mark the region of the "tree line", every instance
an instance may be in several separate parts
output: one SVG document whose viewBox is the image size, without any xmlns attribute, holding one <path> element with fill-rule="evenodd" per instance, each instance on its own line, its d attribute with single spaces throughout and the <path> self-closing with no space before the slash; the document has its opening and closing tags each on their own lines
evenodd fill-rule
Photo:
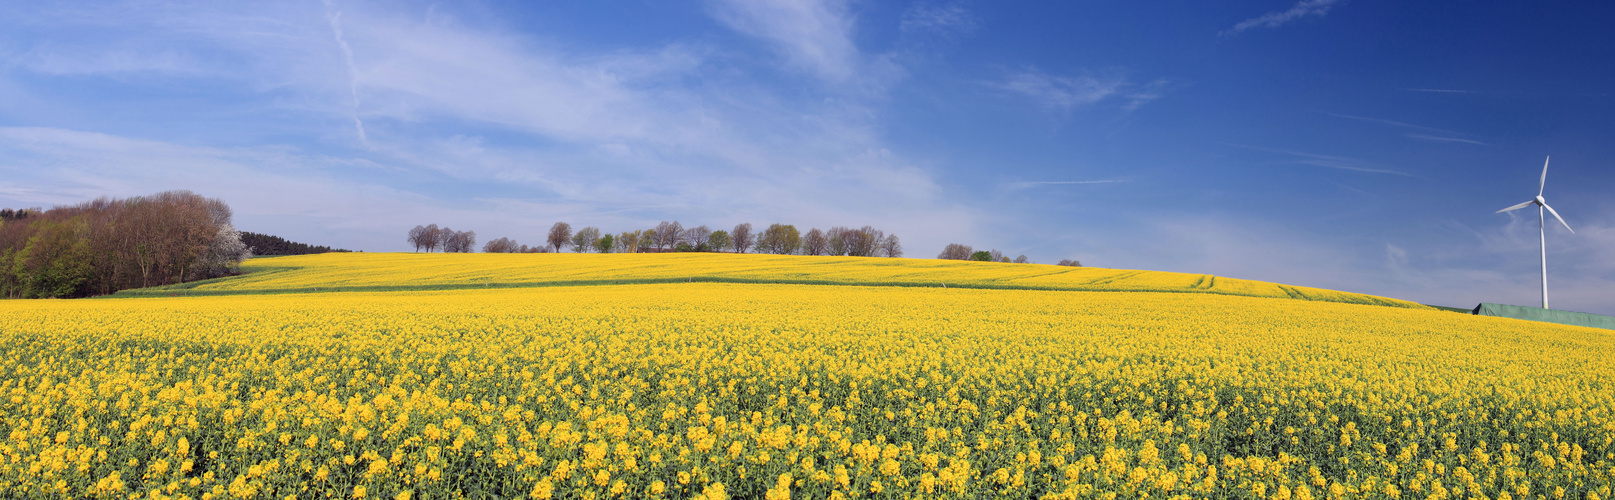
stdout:
<svg viewBox="0 0 1615 500">
<path fill-rule="evenodd" d="M 424 249 L 428 252 L 441 251 L 448 253 L 469 253 L 475 251 L 476 235 L 474 231 L 456 231 L 447 227 L 439 228 L 435 223 L 425 226 L 418 225 L 410 230 L 407 239 L 409 243 L 413 244 L 418 252 Z"/>
<path fill-rule="evenodd" d="M 975 250 L 972 246 L 950 242 L 936 258 L 940 259 L 1011 263 L 1030 263 L 1029 259 L 1024 255 L 1011 259 L 997 249 L 987 250 Z M 1070 259 L 1064 259 L 1055 264 L 1062 266 L 1081 267 L 1080 262 Z"/>
<path fill-rule="evenodd" d="M 241 239 L 251 250 L 254 256 L 304 255 L 337 252 L 351 252 L 344 249 L 337 249 L 327 246 L 319 246 L 289 241 L 276 236 L 249 232 L 241 232 Z"/>
<path fill-rule="evenodd" d="M 231 222 L 232 211 L 222 200 L 206 198 L 188 191 L 170 191 L 148 196 L 119 199 L 104 197 L 76 205 L 55 207 L 49 210 L 0 210 L 0 297 L 6 298 L 79 297 L 108 294 L 124 289 L 171 284 L 239 273 L 239 263 L 252 254 Z"/>
<path fill-rule="evenodd" d="M 744 253 L 754 250 L 761 253 L 843 256 L 901 257 L 904 250 L 899 237 L 867 225 L 861 228 L 835 227 L 824 230 L 813 228 L 803 235 L 794 225 L 772 224 L 759 233 L 748 223 L 738 224 L 730 230 L 715 230 L 705 225 L 685 228 L 679 221 L 663 221 L 655 227 L 612 234 L 591 226 L 575 229 L 567 222 L 556 222 L 548 232 L 543 246 L 529 246 L 504 237 L 488 241 L 481 250 L 488 253 L 521 253 L 574 251 L 582 253 L 699 252 L 723 252 Z M 459 232 L 433 225 L 411 228 L 406 239 L 418 251 L 470 251 L 475 242 L 475 232 Z M 461 237 L 459 245 L 452 242 Z"/>
<path fill-rule="evenodd" d="M 543 245 L 531 246 L 503 237 L 486 242 L 481 249 L 486 253 L 535 253 L 571 251 L 582 253 L 713 252 L 787 254 L 839 256 L 901 257 L 904 252 L 899 236 L 869 226 L 854 228 L 837 226 L 824 230 L 813 228 L 803 234 L 793 225 L 773 223 L 758 234 L 750 223 L 737 224 L 732 230 L 715 230 L 705 225 L 686 228 L 679 221 L 662 221 L 656 227 L 613 234 L 592 226 L 575 229 L 568 222 L 558 222 L 551 226 Z M 476 233 L 469 231 L 461 232 L 431 224 L 410 229 L 407 239 L 418 251 L 472 252 Z M 1012 259 L 997 250 L 976 250 L 967 244 L 948 244 L 937 258 L 1012 263 L 1031 263 L 1024 254 Z M 1065 258 L 1056 265 L 1081 267 L 1080 262 Z"/>
</svg>

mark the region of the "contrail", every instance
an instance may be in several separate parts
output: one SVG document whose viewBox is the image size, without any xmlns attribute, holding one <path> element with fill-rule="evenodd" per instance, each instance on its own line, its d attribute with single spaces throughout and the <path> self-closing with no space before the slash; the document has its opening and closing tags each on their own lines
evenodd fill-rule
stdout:
<svg viewBox="0 0 1615 500">
<path fill-rule="evenodd" d="M 331 0 L 323 0 L 327 10 L 327 17 L 333 33 L 334 38 L 344 56 L 349 80 L 353 111 L 352 115 L 358 137 L 368 150 L 370 147 L 363 123 L 358 114 L 359 100 L 357 89 L 357 74 L 352 50 L 350 46 L 345 40 L 340 22 L 341 11 L 333 11 L 334 6 Z"/>
</svg>

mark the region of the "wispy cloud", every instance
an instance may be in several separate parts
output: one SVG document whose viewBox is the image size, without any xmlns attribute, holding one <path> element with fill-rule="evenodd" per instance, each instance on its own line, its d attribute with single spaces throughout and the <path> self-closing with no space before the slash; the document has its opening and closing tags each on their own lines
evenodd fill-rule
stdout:
<svg viewBox="0 0 1615 500">
<path fill-rule="evenodd" d="M 430 214 L 459 214 L 482 234 L 516 236 L 556 220 L 629 229 L 670 217 L 716 225 L 777 220 L 803 226 L 869 224 L 900 232 L 911 249 L 928 249 L 974 233 L 982 211 L 944 195 L 934 173 L 886 147 L 876 110 L 854 98 L 801 97 L 753 79 L 759 71 L 722 47 L 683 43 L 593 51 L 525 36 L 438 13 L 428 22 L 405 9 L 345 1 L 326 10 L 257 4 L 233 15 L 207 6 L 149 13 L 131 8 L 134 18 L 96 19 L 184 47 L 207 47 L 209 57 L 230 63 L 230 73 L 207 81 L 226 91 L 277 96 L 219 110 L 263 116 L 266 124 L 296 130 L 312 138 L 295 147 L 307 151 L 263 161 L 257 150 L 215 149 L 170 150 L 162 129 L 144 135 L 93 135 L 88 126 L 0 137 L 0 203 L 22 206 L 103 195 L 132 196 L 175 187 L 173 179 L 191 179 L 179 187 L 229 199 L 241 214 L 264 214 L 296 201 L 271 199 L 273 193 L 311 193 L 342 200 L 344 192 L 392 192 L 421 208 L 388 210 L 350 219 L 340 207 L 320 205 L 332 215 L 281 235 L 293 238 L 338 223 L 371 228 L 332 243 L 372 250 L 400 249 L 392 229 L 427 222 Z M 768 4 L 819 19 L 828 39 L 846 38 L 853 18 L 841 4 Z M 329 170 L 327 175 L 273 177 L 275 170 L 313 165 Z M 846 40 L 839 58 L 859 70 L 870 67 Z M 370 149 L 352 148 L 360 117 Z M 106 49 L 107 39 L 84 40 L 85 54 Z M 832 77 L 840 63 L 802 66 Z M 291 182 L 304 177 L 330 185 L 322 190 Z M 67 186 L 49 194 L 29 191 L 27 186 Z M 284 135 L 265 142 L 286 145 Z M 120 163 L 119 158 L 152 159 Z"/>
<path fill-rule="evenodd" d="M 1404 137 L 1427 141 L 1459 143 L 1486 146 L 1492 145 L 1491 144 L 1479 141 L 1455 137 L 1442 136 L 1416 133 L 1404 133 Z"/>
<path fill-rule="evenodd" d="M 861 55 L 852 38 L 856 18 L 848 10 L 845 0 L 713 0 L 710 11 L 715 18 L 742 34 L 768 41 L 785 56 L 791 65 L 830 82 L 841 82 L 853 77 L 861 64 Z"/>
<path fill-rule="evenodd" d="M 1283 162 L 1358 172 L 1395 175 L 1413 177 L 1413 175 L 1405 172 L 1386 168 L 1380 165 L 1360 159 L 1271 148 L 1231 143 L 1222 143 L 1231 146 L 1251 150 L 1284 155 L 1290 158 Z"/>
<path fill-rule="evenodd" d="M 1166 80 L 1158 80 L 1146 85 L 1136 85 L 1119 76 L 1068 76 L 1052 75 L 1031 67 L 1011 74 L 999 81 L 988 83 L 991 87 L 1027 98 L 1044 109 L 1064 115 L 1076 108 L 1109 100 L 1124 100 L 1123 109 L 1130 112 L 1143 105 L 1162 97 L 1167 85 Z"/>
<path fill-rule="evenodd" d="M 1108 179 L 1106 180 L 1057 181 L 1032 181 L 1012 182 L 1001 184 L 1001 188 L 1008 190 L 1021 190 L 1045 186 L 1078 185 L 1085 185 L 1108 184 L 1126 182 L 1125 180 L 1117 179 Z"/>
<path fill-rule="evenodd" d="M 1476 228 L 1456 223 L 1447 224 L 1445 229 L 1472 237 L 1471 242 L 1452 249 L 1448 243 L 1411 242 L 1399 260 L 1388 251 L 1386 267 L 1397 280 L 1380 284 L 1383 293 L 1433 304 L 1467 307 L 1483 302 L 1535 306 L 1540 304 L 1539 230 L 1536 219 L 1509 212 L 1505 223 Z M 1554 224 L 1548 241 L 1549 291 L 1553 306 L 1558 309 L 1615 315 L 1615 304 L 1607 300 L 1608 292 L 1615 281 L 1615 227 L 1608 222 L 1615 221 L 1615 213 L 1607 211 L 1575 214 L 1581 221 L 1575 235 Z"/>
<path fill-rule="evenodd" d="M 1329 116 L 1348 119 L 1382 124 L 1400 127 L 1431 131 L 1448 132 L 1453 132 L 1449 131 L 1392 120 L 1343 114 L 1333 113 L 1323 113 Z"/>
<path fill-rule="evenodd" d="M 1448 93 L 1463 94 L 1472 93 L 1474 92 L 1466 90 L 1446 89 L 1416 88 L 1401 89 L 1405 91 L 1417 92 L 1440 93 Z"/>
<path fill-rule="evenodd" d="M 967 9 L 956 3 L 943 5 L 916 4 L 904 12 L 900 21 L 900 30 L 904 32 L 937 31 L 956 31 L 967 32 L 973 30 L 976 25 L 975 19 Z"/>
<path fill-rule="evenodd" d="M 1335 117 L 1421 131 L 1417 133 L 1413 132 L 1403 133 L 1404 137 L 1420 140 L 1437 142 L 1460 143 L 1478 145 L 1490 145 L 1490 144 L 1475 140 L 1461 137 L 1467 135 L 1460 132 L 1385 119 L 1331 113 L 1324 114 Z"/>
<path fill-rule="evenodd" d="M 1127 104 L 1123 106 L 1124 111 L 1131 112 L 1147 104 L 1165 96 L 1166 90 L 1172 82 L 1164 79 L 1161 79 L 1139 87 L 1131 91 L 1126 93 Z"/>
<path fill-rule="evenodd" d="M 1324 17 L 1332 7 L 1338 4 L 1341 0 L 1302 0 L 1287 10 L 1270 12 L 1258 17 L 1244 20 L 1219 35 L 1227 36 L 1239 33 L 1254 28 L 1275 28 L 1299 19 L 1307 17 Z"/>
<path fill-rule="evenodd" d="M 331 0 L 324 0 L 327 16 L 335 41 L 343 55 L 346 68 L 353 111 L 353 119 L 358 137 L 361 143 L 367 148 L 371 147 L 359 114 L 358 76 L 351 47 L 344 38 L 340 21 L 341 11 L 336 10 Z"/>
</svg>

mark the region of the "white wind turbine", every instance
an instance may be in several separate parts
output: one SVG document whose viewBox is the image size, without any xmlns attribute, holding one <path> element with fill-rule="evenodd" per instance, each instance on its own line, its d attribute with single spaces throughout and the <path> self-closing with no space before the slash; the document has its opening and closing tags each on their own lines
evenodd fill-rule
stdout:
<svg viewBox="0 0 1615 500">
<path fill-rule="evenodd" d="M 1534 205 L 1539 207 L 1539 235 L 1541 246 L 1542 292 L 1542 308 L 1549 309 L 1549 303 L 1547 291 L 1547 279 L 1545 239 L 1545 215 L 1543 211 L 1553 214 L 1558 221 L 1574 234 L 1574 232 L 1555 210 L 1551 206 L 1547 205 L 1542 194 L 1545 183 L 1548 164 L 1549 160 L 1545 159 L 1544 167 L 1539 185 L 1539 194 L 1532 200 L 1500 210 L 1496 213 L 1511 211 Z"/>
</svg>

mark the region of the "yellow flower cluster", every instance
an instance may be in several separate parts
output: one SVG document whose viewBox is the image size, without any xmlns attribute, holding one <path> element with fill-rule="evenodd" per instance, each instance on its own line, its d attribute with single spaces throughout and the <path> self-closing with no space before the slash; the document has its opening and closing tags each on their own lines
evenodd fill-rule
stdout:
<svg viewBox="0 0 1615 500">
<path fill-rule="evenodd" d="M 1602 330 L 1412 309 L 1211 294 L 1121 293 L 672 282 L 668 284 L 469 290 L 0 302 L 0 490 L 9 498 L 698 498 L 1239 498 L 1277 500 L 1368 498 L 1608 499 L 1615 476 L 1615 339 Z"/>
<path fill-rule="evenodd" d="M 1368 295 L 1206 275 L 1165 272 L 946 260 L 702 253 L 634 254 L 375 254 L 329 253 L 325 254 L 252 259 L 242 265 L 249 276 L 123 292 L 122 295 L 154 295 L 336 291 L 371 291 L 522 287 L 591 284 L 695 282 L 818 284 L 1089 291 L 1141 291 L 1206 293 L 1425 308 L 1417 303 Z"/>
</svg>

